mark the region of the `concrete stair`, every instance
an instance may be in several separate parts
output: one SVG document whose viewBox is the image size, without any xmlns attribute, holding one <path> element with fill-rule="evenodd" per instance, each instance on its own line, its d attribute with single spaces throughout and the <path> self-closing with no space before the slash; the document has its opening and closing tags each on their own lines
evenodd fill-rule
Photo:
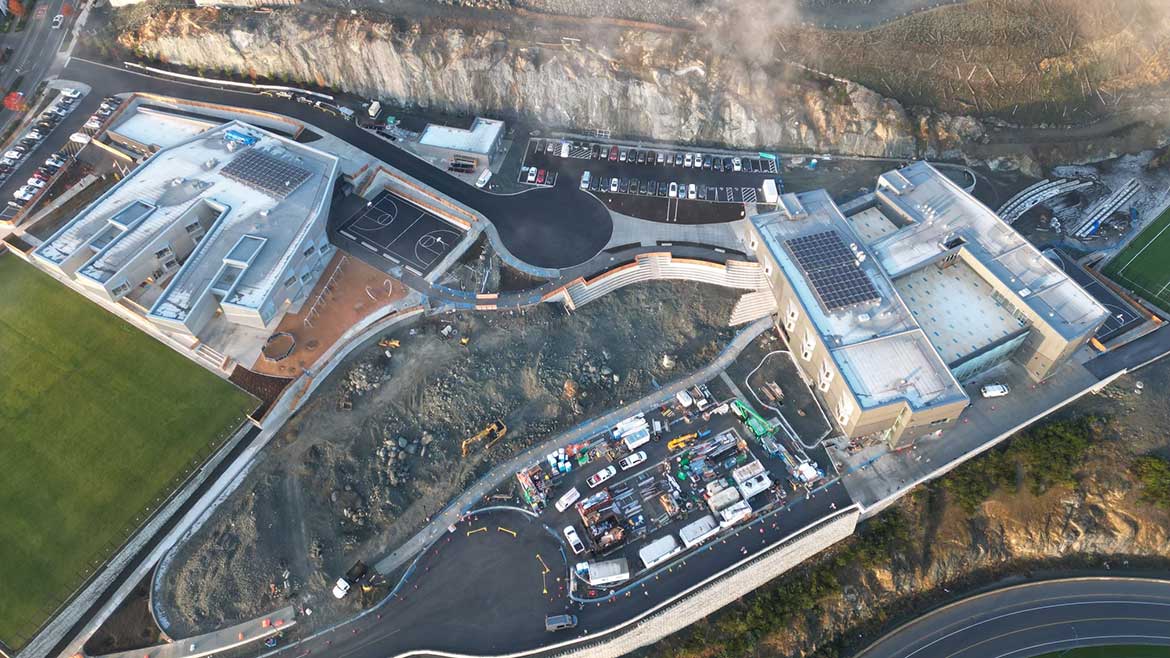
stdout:
<svg viewBox="0 0 1170 658">
<path fill-rule="evenodd" d="M 748 323 L 753 321 L 776 313 L 778 309 L 774 298 L 770 290 L 764 289 L 746 293 L 742 295 L 732 310 L 729 321 L 729 326 L 735 326 Z"/>
</svg>

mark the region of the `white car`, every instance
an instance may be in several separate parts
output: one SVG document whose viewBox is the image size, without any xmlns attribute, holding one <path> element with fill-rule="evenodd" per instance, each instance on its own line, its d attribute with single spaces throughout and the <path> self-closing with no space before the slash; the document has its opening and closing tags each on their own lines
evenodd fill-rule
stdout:
<svg viewBox="0 0 1170 658">
<path fill-rule="evenodd" d="M 537 167 L 533 167 L 528 170 L 527 178 L 526 179 L 528 183 L 535 183 L 537 175 Z"/>
<path fill-rule="evenodd" d="M 4 153 L 3 156 L 4 159 L 12 160 L 14 163 L 20 159 L 21 159 L 22 155 L 19 151 L 11 150 Z M 4 164 L 9 164 L 8 162 Z"/>
<path fill-rule="evenodd" d="M 57 14 L 53 19 L 51 25 L 51 29 L 59 29 L 62 27 L 65 17 L 61 14 Z"/>
<path fill-rule="evenodd" d="M 580 183 L 580 190 L 588 190 L 591 178 L 591 171 L 585 171 L 582 176 Z"/>
<path fill-rule="evenodd" d="M 610 192 L 617 192 L 619 188 L 619 178 L 615 177 L 611 179 L 610 186 Z"/>
<path fill-rule="evenodd" d="M 31 190 L 27 187 L 23 187 L 13 193 L 13 197 L 21 201 L 28 201 L 32 199 L 35 194 L 36 190 Z"/>
<path fill-rule="evenodd" d="M 45 165 L 60 167 L 64 165 L 65 161 L 57 156 L 54 155 L 47 158 L 44 162 Z"/>
<path fill-rule="evenodd" d="M 688 168 L 693 166 L 693 154 L 687 152 L 684 157 L 684 166 Z"/>
<path fill-rule="evenodd" d="M 72 88 L 63 88 L 61 91 L 61 95 L 67 98 L 74 99 L 78 98 L 82 95 L 80 91 Z"/>
<path fill-rule="evenodd" d="M 981 395 L 985 398 L 993 398 L 1007 396 L 1010 392 L 1009 386 L 1002 384 L 991 384 L 981 388 Z"/>
<path fill-rule="evenodd" d="M 732 163 L 733 171 L 737 172 L 742 171 L 742 162 L 740 158 L 737 157 L 732 159 Z"/>
<path fill-rule="evenodd" d="M 678 194 L 678 186 L 676 182 L 671 182 L 669 186 L 668 196 L 671 198 L 677 198 Z"/>
<path fill-rule="evenodd" d="M 97 130 L 101 128 L 102 123 L 100 118 L 95 117 L 91 117 L 84 125 L 85 129 L 93 130 Z"/>
<path fill-rule="evenodd" d="M 639 451 L 626 456 L 618 462 L 618 464 L 621 470 L 625 471 L 646 461 L 647 455 L 645 451 Z"/>
<path fill-rule="evenodd" d="M 587 485 L 591 488 L 595 488 L 612 477 L 617 473 L 617 468 L 611 465 L 598 472 L 588 478 Z"/>
<path fill-rule="evenodd" d="M 693 200 L 697 198 L 697 189 L 696 184 L 692 183 L 688 187 L 687 194 L 687 198 Z"/>
<path fill-rule="evenodd" d="M 13 159 L 8 157 L 3 157 L 5 158 L 0 158 L 0 165 L 11 167 L 15 166 L 17 163 L 17 159 Z"/>
<path fill-rule="evenodd" d="M 332 590 L 333 596 L 337 599 L 343 599 L 351 588 L 351 586 L 345 578 L 339 578 L 336 582 Z"/>
<path fill-rule="evenodd" d="M 585 546 L 580 539 L 572 525 L 564 527 L 563 533 L 571 548 L 574 554 L 580 554 L 585 550 Z"/>
<path fill-rule="evenodd" d="M 29 178 L 26 182 L 28 186 L 38 189 L 42 189 L 46 186 L 46 182 L 37 178 L 33 177 L 34 178 Z"/>
<path fill-rule="evenodd" d="M 693 166 L 696 168 L 702 168 L 703 164 L 703 156 L 699 153 L 695 153 L 693 159 Z"/>
</svg>

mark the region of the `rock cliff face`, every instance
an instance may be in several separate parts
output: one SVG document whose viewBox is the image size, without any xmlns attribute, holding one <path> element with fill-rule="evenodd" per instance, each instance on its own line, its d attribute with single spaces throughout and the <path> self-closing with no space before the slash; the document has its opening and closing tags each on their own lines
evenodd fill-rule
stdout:
<svg viewBox="0 0 1170 658">
<path fill-rule="evenodd" d="M 550 127 L 607 128 L 617 134 L 638 135 L 660 140 L 895 157 L 946 151 L 983 132 L 979 122 L 937 114 L 914 117 L 899 103 L 849 81 L 828 80 L 776 63 L 764 63 L 729 53 L 686 32 L 615 28 L 600 37 L 557 43 L 554 37 L 515 34 L 511 29 L 468 29 L 426 19 L 377 22 L 360 17 L 318 16 L 279 12 L 262 17 L 219 14 L 214 10 L 161 11 L 118 36 L 121 44 L 143 55 L 209 72 L 229 70 L 282 79 L 310 81 L 367 97 L 378 97 L 409 105 L 454 112 L 531 117 Z"/>
</svg>

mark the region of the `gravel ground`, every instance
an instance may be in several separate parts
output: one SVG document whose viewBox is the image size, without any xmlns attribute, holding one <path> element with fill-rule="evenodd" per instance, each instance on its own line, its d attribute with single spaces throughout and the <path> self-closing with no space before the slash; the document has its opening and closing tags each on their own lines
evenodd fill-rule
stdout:
<svg viewBox="0 0 1170 658">
<path fill-rule="evenodd" d="M 569 314 L 558 306 L 544 305 L 521 313 L 453 314 L 401 326 L 392 333 L 402 343 L 388 360 L 376 345 L 356 353 L 281 432 L 247 480 L 175 556 L 154 601 L 170 635 L 182 637 L 245 619 L 292 601 L 313 607 L 315 625 L 350 612 L 360 604 L 358 596 L 335 603 L 327 592 L 328 584 L 359 558 L 371 562 L 408 537 L 453 496 L 494 464 L 566 427 L 650 391 L 658 384 L 708 363 L 735 333 L 725 324 L 737 295 L 725 289 L 686 283 L 655 283 L 630 286 Z M 497 418 L 508 423 L 507 436 L 487 451 L 479 443 L 462 459 L 461 441 Z M 664 353 L 676 361 L 671 371 L 661 367 Z M 458 333 L 444 339 L 441 332 L 448 323 Z M 352 411 L 338 409 L 344 399 L 352 400 Z"/>
</svg>

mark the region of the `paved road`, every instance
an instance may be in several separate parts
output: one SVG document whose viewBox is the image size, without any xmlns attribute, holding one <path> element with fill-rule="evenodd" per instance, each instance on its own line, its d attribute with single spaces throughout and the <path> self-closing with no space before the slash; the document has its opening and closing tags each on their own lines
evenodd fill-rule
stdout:
<svg viewBox="0 0 1170 658">
<path fill-rule="evenodd" d="M 546 187 L 512 195 L 497 195 L 473 187 L 358 127 L 354 122 L 331 116 L 304 104 L 248 92 L 213 88 L 158 78 L 74 58 L 60 75 L 62 79 L 84 82 L 93 88 L 92 96 L 98 100 L 105 95 L 138 91 L 272 112 L 290 116 L 312 124 L 369 153 L 444 194 L 480 212 L 492 222 L 507 248 L 518 257 L 536 266 L 556 268 L 569 267 L 585 262 L 598 253 L 609 240 L 613 226 L 608 212 L 600 202 L 577 188 L 577 181 L 562 180 L 553 188 Z"/>
<path fill-rule="evenodd" d="M 23 76 L 22 83 L 13 91 L 22 91 L 28 97 L 46 73 L 52 64 L 65 36 L 69 33 L 77 14 L 77 3 L 66 0 L 42 0 L 35 8 L 23 31 L 7 33 L 0 41 L 0 48 L 10 47 L 15 50 L 0 74 L 0 87 L 7 91 L 18 76 Z M 75 8 L 60 29 L 51 29 L 51 21 L 67 5 Z M 0 126 L 4 125 L 15 115 L 11 112 L 0 108 Z M 42 18 L 36 18 L 43 11 Z"/>
<path fill-rule="evenodd" d="M 855 658 L 1020 658 L 1077 647 L 1127 644 L 1170 645 L 1170 581 L 1132 578 L 1076 578 L 1015 586 L 972 597 L 932 612 L 899 628 L 858 654 Z"/>
</svg>

